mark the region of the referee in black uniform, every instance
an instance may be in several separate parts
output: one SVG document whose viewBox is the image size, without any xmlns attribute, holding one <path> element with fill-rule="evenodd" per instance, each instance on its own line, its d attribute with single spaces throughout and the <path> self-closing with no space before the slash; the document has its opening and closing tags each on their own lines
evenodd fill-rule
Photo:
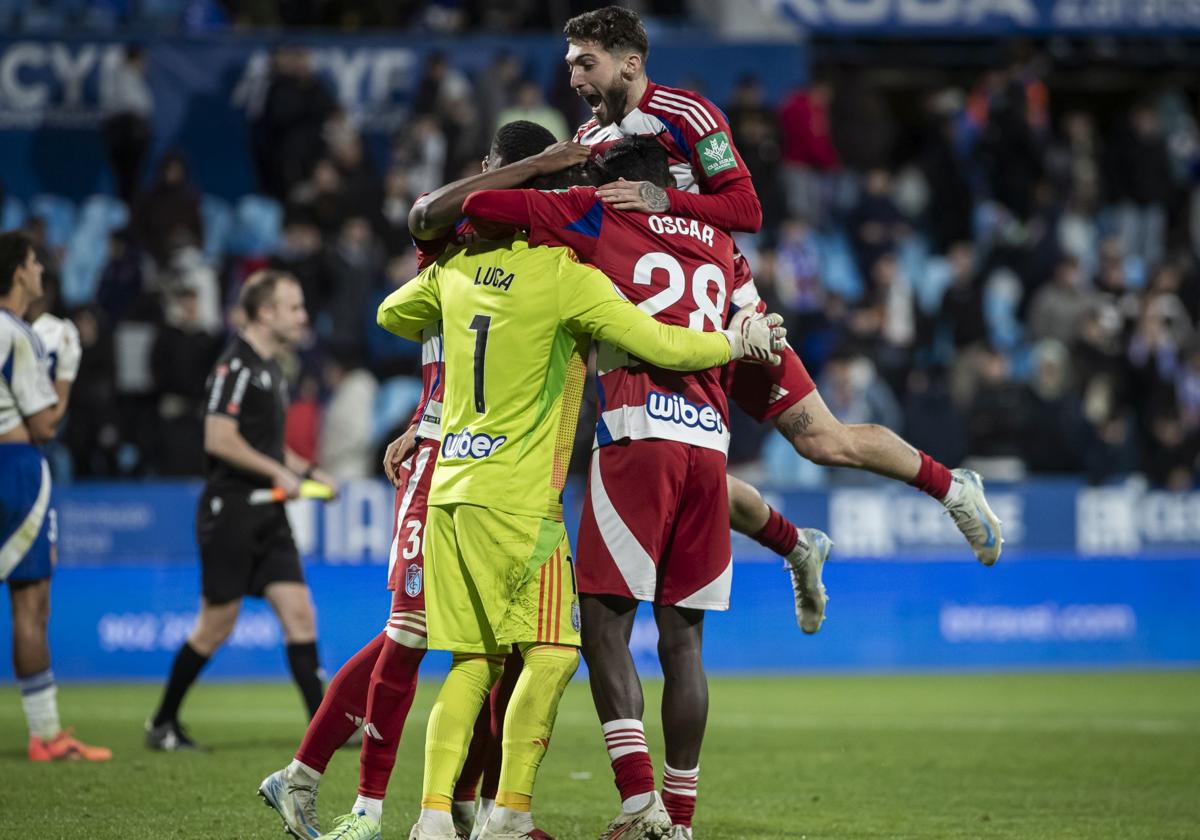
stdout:
<svg viewBox="0 0 1200 840">
<path fill-rule="evenodd" d="M 244 596 L 265 597 L 282 623 L 291 670 L 311 717 L 320 704 L 323 689 L 319 674 L 313 606 L 283 504 L 269 500 L 272 487 L 288 498 L 296 498 L 304 476 L 333 485 L 329 478 L 283 445 L 288 399 L 287 381 L 274 357 L 302 339 L 308 320 L 298 280 L 286 272 L 266 270 L 253 274 L 243 286 L 240 301 L 247 323 L 218 361 L 209 381 L 203 445 L 208 456 L 207 481 L 198 506 L 196 528 L 202 571 L 202 601 L 196 623 L 175 658 L 160 706 L 146 727 L 146 744 L 153 749 L 171 751 L 197 748 L 178 721 L 178 710 L 187 692 L 213 654 L 233 631 Z"/>
</svg>

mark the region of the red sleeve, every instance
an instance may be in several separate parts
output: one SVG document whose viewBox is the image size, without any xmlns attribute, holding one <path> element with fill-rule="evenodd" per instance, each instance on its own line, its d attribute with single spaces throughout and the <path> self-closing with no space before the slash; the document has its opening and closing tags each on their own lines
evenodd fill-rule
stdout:
<svg viewBox="0 0 1200 840">
<path fill-rule="evenodd" d="M 707 194 L 691 193 L 679 190 L 668 190 L 671 212 L 709 224 L 728 231 L 758 232 L 762 223 L 762 213 L 761 204 L 750 180 L 740 178 L 726 182 L 718 192 Z"/>
<path fill-rule="evenodd" d="M 499 223 L 527 229 L 531 223 L 527 202 L 523 196 L 524 190 L 482 190 L 471 193 L 463 203 L 464 214 L 471 218 L 478 228 L 478 222 Z"/>
</svg>

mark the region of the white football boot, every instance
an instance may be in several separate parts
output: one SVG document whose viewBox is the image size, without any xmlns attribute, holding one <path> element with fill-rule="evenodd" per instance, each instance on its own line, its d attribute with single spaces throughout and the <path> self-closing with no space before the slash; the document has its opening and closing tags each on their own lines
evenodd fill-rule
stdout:
<svg viewBox="0 0 1200 840">
<path fill-rule="evenodd" d="M 623 812 L 614 819 L 598 840 L 670 840 L 674 827 L 670 817 L 665 808 L 660 794 L 655 791 L 649 804 L 637 812 L 629 815 Z"/>
<path fill-rule="evenodd" d="M 1001 553 L 1003 541 L 1000 521 L 990 508 L 984 495 L 982 480 L 978 473 L 969 469 L 960 468 L 951 471 L 952 481 L 959 485 L 958 492 L 953 501 L 943 501 L 943 505 L 971 546 L 979 562 L 986 566 L 994 565 Z"/>
<path fill-rule="evenodd" d="M 828 597 L 822 579 L 823 566 L 834 544 L 824 532 L 814 528 L 798 529 L 799 539 L 795 548 L 784 558 L 785 566 L 791 577 L 793 587 L 797 622 L 804 633 L 813 634 L 819 630 L 824 620 Z"/>
<path fill-rule="evenodd" d="M 311 840 L 321 835 L 316 804 L 318 784 L 291 771 L 289 766 L 266 777 L 260 785 L 258 792 L 266 804 L 274 809 L 282 819 L 287 832 L 302 840 Z"/>
</svg>

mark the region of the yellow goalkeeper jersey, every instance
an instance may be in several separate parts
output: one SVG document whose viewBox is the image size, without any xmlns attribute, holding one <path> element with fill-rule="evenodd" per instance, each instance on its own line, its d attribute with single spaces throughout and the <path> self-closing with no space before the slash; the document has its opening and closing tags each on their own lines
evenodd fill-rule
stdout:
<svg viewBox="0 0 1200 840">
<path fill-rule="evenodd" d="M 723 334 L 661 324 L 620 296 L 608 278 L 596 268 L 578 263 L 573 251 L 563 247 L 529 246 L 522 236 L 500 242 L 481 242 L 447 254 L 385 299 L 377 311 L 378 325 L 402 337 L 418 341 L 423 327 L 442 320 L 445 373 L 441 452 L 430 490 L 430 505 L 473 504 L 511 513 L 562 520 L 562 496 L 584 385 L 589 336 L 594 336 L 664 368 L 695 371 L 724 364 L 730 359 L 730 344 Z"/>
</svg>

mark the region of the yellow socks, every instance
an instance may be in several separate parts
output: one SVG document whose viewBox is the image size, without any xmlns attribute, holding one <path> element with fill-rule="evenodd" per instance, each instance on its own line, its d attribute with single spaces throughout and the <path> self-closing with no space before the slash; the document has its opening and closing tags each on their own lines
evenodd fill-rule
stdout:
<svg viewBox="0 0 1200 840">
<path fill-rule="evenodd" d="M 529 644 L 521 647 L 525 665 L 506 711 L 503 738 L 503 758 L 496 806 L 528 812 L 537 771 L 548 747 L 559 703 L 567 684 L 577 669 L 579 660 L 577 648 L 544 644 Z"/>
<path fill-rule="evenodd" d="M 499 677 L 503 666 L 504 656 L 476 654 L 455 654 L 451 670 L 440 691 L 430 715 L 427 728 L 422 808 L 449 813 L 455 784 L 464 763 L 475 721 L 492 686 Z"/>
</svg>

